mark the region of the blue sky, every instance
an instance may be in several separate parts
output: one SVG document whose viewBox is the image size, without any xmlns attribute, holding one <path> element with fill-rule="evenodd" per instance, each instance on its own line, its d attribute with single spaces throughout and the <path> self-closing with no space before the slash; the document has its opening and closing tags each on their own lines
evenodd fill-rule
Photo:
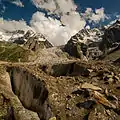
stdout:
<svg viewBox="0 0 120 120">
<path fill-rule="evenodd" d="M 83 12 L 84 12 L 86 8 L 92 8 L 93 10 L 103 7 L 105 10 L 105 14 L 110 17 L 109 19 L 104 21 L 105 22 L 100 23 L 103 25 L 105 24 L 105 25 L 114 20 L 117 19 L 116 16 L 116 15 L 120 15 L 120 0 L 74 0 L 77 5 L 78 5 L 78 9 Z"/>
<path fill-rule="evenodd" d="M 39 10 L 29 1 L 31 0 L 20 0 L 23 2 L 24 6 L 25 7 L 19 7 L 15 5 L 10 3 L 11 2 L 7 2 L 10 0 L 1 0 L 0 1 L 2 1 L 2 5 L 1 3 L 0 7 L 3 7 L 3 3 L 6 8 L 4 14 L 0 15 L 5 19 L 9 19 L 16 20 L 24 19 L 28 24 L 33 14 L 34 13 Z M 91 8 L 94 10 L 97 8 L 101 8 L 101 7 L 105 8 L 105 13 L 111 17 L 111 19 L 107 21 L 110 21 L 116 19 L 115 16 L 115 15 L 120 13 L 120 0 L 74 0 L 78 7 L 80 11 L 84 12 L 86 8 L 90 7 Z M 104 23 L 108 23 L 106 20 Z M 2 10 L 1 8 L 0 10 Z"/>
<path fill-rule="evenodd" d="M 22 0 L 24 4 L 24 7 L 22 7 L 16 6 L 16 5 L 4 0 L 2 2 L 5 6 L 6 8 L 4 14 L 0 15 L 3 16 L 4 19 L 8 19 L 17 20 L 23 19 L 28 22 L 31 18 L 33 14 L 33 13 L 37 11 L 37 8 L 29 1 L 31 0 Z"/>
<path fill-rule="evenodd" d="M 77 5 L 81 7 L 83 9 L 85 9 L 87 7 L 94 8 L 92 9 L 103 7 L 105 8 L 106 13 L 110 13 L 109 14 L 111 13 L 120 12 L 120 0 L 75 0 L 75 3 L 77 3 Z"/>
</svg>

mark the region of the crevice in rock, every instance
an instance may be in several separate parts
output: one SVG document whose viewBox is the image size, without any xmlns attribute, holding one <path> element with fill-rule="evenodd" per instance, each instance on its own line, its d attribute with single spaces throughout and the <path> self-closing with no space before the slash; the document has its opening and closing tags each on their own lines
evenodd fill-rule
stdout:
<svg viewBox="0 0 120 120">
<path fill-rule="evenodd" d="M 12 89 L 15 95 L 17 95 L 19 99 L 25 108 L 33 111 L 38 113 L 38 115 L 40 119 L 41 120 L 49 120 L 49 119 L 52 115 L 52 114 L 48 101 L 48 91 L 44 82 L 39 78 L 38 78 L 34 75 L 24 68 L 20 67 L 12 67 L 8 68 L 8 70 L 10 77 Z"/>
</svg>

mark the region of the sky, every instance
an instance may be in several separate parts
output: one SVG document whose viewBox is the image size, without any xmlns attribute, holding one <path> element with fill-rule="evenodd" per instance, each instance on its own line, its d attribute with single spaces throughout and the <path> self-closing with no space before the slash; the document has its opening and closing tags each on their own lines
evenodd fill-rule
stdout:
<svg viewBox="0 0 120 120">
<path fill-rule="evenodd" d="M 105 14 L 110 18 L 108 19 L 107 19 L 103 22 L 100 24 L 106 25 L 110 23 L 112 21 L 116 19 L 119 19 L 120 17 L 120 0 L 74 0 L 75 2 L 78 6 L 78 10 L 83 12 L 83 10 L 84 12 L 86 8 L 92 8 L 94 10 L 100 8 L 102 8 L 103 7 L 105 11 Z"/>
<path fill-rule="evenodd" d="M 23 19 L 28 23 L 30 20 L 34 12 L 35 14 L 35 12 L 39 10 L 32 4 L 31 0 L 21 0 L 21 1 L 24 5 L 24 7 L 20 7 L 15 4 L 11 4 L 11 3 L 7 1 L 15 1 L 13 0 L 0 0 L 1 2 L 0 8 L 1 7 L 3 7 L 3 3 L 5 7 L 6 7 L 4 13 L 0 12 L 1 16 L 5 18 L 6 19 L 12 19 L 16 20 Z M 93 10 L 98 9 L 103 7 L 105 9 L 105 13 L 113 19 L 115 18 L 115 16 L 120 14 L 120 0 L 114 0 L 116 1 L 112 0 L 74 0 L 75 3 L 78 7 L 79 13 L 80 11 L 84 12 L 86 9 L 87 8 L 92 8 Z M 0 9 L 3 10 L 4 8 Z"/>
<path fill-rule="evenodd" d="M 97 8 L 101 8 L 102 7 L 106 9 L 104 10 L 108 13 L 111 13 L 120 12 L 120 6 L 119 8 L 120 4 L 120 0 L 75 0 L 75 4 L 76 2 L 79 7 L 80 5 L 80 7 L 85 9 L 85 8 L 89 7 L 94 9 Z"/>
<path fill-rule="evenodd" d="M 80 30 L 88 26 L 92 28 L 93 27 L 97 27 L 103 25 L 105 25 L 114 20 L 120 18 L 120 10 L 119 6 L 120 4 L 120 0 L 0 0 L 0 18 L 1 16 L 0 23 L 0 30 L 5 31 L 3 30 L 13 31 L 11 30 L 22 29 L 22 28 L 25 30 L 32 29 L 33 31 L 41 33 L 47 37 L 53 44 L 58 45 L 66 43 L 70 38 L 72 36 L 78 32 Z"/>
</svg>

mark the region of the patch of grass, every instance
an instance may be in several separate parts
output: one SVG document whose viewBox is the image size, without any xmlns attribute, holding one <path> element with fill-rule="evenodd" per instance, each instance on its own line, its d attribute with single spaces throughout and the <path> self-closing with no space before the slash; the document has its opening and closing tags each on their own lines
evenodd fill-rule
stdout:
<svg viewBox="0 0 120 120">
<path fill-rule="evenodd" d="M 0 42 L 0 60 L 5 61 L 16 62 L 20 61 L 21 62 L 27 62 L 30 54 L 31 55 L 32 55 L 32 51 L 25 49 L 22 47 L 16 44 L 4 42 Z"/>
</svg>

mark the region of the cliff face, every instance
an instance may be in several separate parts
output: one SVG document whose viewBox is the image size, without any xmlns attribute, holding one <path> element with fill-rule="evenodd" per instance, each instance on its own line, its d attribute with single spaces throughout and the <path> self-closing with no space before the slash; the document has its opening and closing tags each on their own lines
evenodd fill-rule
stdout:
<svg viewBox="0 0 120 120">
<path fill-rule="evenodd" d="M 105 52 L 105 51 L 107 52 L 111 51 L 111 49 L 115 50 L 113 49 L 119 49 L 120 47 L 120 22 L 118 19 L 117 21 L 106 29 L 103 36 L 102 41 L 99 47 L 100 49 L 101 50 Z M 105 50 L 109 50 L 107 51 Z"/>
<path fill-rule="evenodd" d="M 12 91 L 11 80 L 9 75 L 7 71 L 6 73 L 6 67 L 2 65 L 0 65 L 0 120 L 30 120 L 32 119 L 39 120 L 39 118 L 37 114 L 38 113 L 33 112 L 29 110 L 25 109 L 18 98 L 17 97 Z"/>
<path fill-rule="evenodd" d="M 42 79 L 38 78 L 34 75 L 26 70 L 22 68 L 17 67 L 8 68 L 10 69 L 9 73 L 10 71 L 10 76 L 12 87 L 13 92 L 16 94 L 22 103 L 24 107 L 35 112 L 37 112 L 40 118 L 40 119 L 47 120 L 51 117 L 51 113 L 50 108 L 49 109 L 47 98 L 48 100 L 48 90 L 46 88 L 44 81 Z"/>
</svg>

